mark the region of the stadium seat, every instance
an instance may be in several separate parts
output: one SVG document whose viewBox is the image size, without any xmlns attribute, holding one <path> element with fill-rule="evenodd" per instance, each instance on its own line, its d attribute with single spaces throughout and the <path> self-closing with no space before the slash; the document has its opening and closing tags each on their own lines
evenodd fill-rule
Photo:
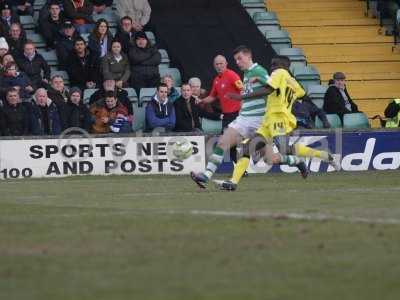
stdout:
<svg viewBox="0 0 400 300">
<path fill-rule="evenodd" d="M 160 67 L 159 69 L 160 75 L 161 77 L 167 74 L 171 75 L 173 78 L 176 86 L 181 86 L 181 82 L 182 83 L 180 71 L 176 68 L 166 68 Z"/>
<path fill-rule="evenodd" d="M 368 119 L 368 118 L 364 113 L 360 112 L 361 113 L 354 113 L 344 114 L 343 119 L 343 127 L 345 128 L 354 129 L 369 128 L 370 126 Z"/>
<path fill-rule="evenodd" d="M 28 15 L 24 16 L 20 16 L 20 22 L 22 26 L 25 30 L 34 29 L 36 25 L 34 20 L 32 16 Z"/>
<path fill-rule="evenodd" d="M 43 57 L 49 65 L 50 66 L 58 66 L 58 59 L 55 50 L 46 51 L 45 49 L 41 48 L 37 50 Z"/>
<path fill-rule="evenodd" d="M 164 49 L 160 49 L 158 50 L 161 55 L 161 64 L 165 66 L 165 67 L 169 67 L 170 61 L 167 51 Z"/>
<path fill-rule="evenodd" d="M 289 57 L 291 61 L 291 69 L 292 69 L 298 66 L 305 66 L 307 63 L 306 58 L 302 49 L 298 48 L 283 48 L 279 50 L 279 54 L 282 55 Z"/>
<path fill-rule="evenodd" d="M 64 80 L 64 84 L 67 85 L 69 85 L 69 77 L 66 71 L 56 70 L 51 70 L 51 78 L 56 75 L 57 75 L 61 76 Z"/>
<path fill-rule="evenodd" d="M 331 128 L 340 128 L 342 127 L 342 123 L 340 117 L 336 114 L 326 114 L 327 118 L 331 126 Z M 315 124 L 316 128 L 323 128 L 323 125 L 321 120 L 317 117 L 316 116 Z"/>
<path fill-rule="evenodd" d="M 278 53 L 279 53 L 280 49 L 287 48 L 291 48 L 292 46 L 292 42 L 288 32 L 285 30 L 266 30 L 264 34 L 269 43 L 271 43 L 272 48 Z"/>
<path fill-rule="evenodd" d="M 265 12 L 255 12 L 252 17 L 255 23 L 261 32 L 265 32 L 267 30 L 281 29 L 280 28 L 279 20 L 274 12 L 269 12 L 263 11 Z"/>
<path fill-rule="evenodd" d="M 138 102 L 138 97 L 136 93 L 135 89 L 131 88 L 124 88 L 125 91 L 127 91 L 129 100 L 131 101 L 129 102 Z"/>
<path fill-rule="evenodd" d="M 146 104 L 145 102 L 143 106 L 138 106 L 138 103 L 132 103 L 133 113 L 134 113 L 132 126 L 132 130 L 135 131 L 141 130 L 145 130 L 145 114 Z"/>
<path fill-rule="evenodd" d="M 118 21 L 119 21 L 117 15 L 113 12 L 109 12 L 111 13 L 93 14 L 93 19 L 96 21 L 102 18 L 107 20 L 109 24 L 109 27 L 113 27 L 111 28 L 117 27 Z"/>
<path fill-rule="evenodd" d="M 221 133 L 222 129 L 222 121 L 218 120 L 220 121 L 211 120 L 206 118 L 202 118 L 201 121 L 201 123 L 202 129 L 204 133 L 213 134 L 217 134 Z"/>
<path fill-rule="evenodd" d="M 139 106 L 142 106 L 147 102 L 151 101 L 152 97 L 154 96 L 156 92 L 156 88 L 155 87 L 153 88 L 141 88 L 140 91 L 139 100 L 138 102 Z"/>
<path fill-rule="evenodd" d="M 83 39 L 87 42 L 88 42 L 89 37 L 90 33 L 82 33 L 84 34 L 80 34 Z"/>
<path fill-rule="evenodd" d="M 306 90 L 308 90 L 308 86 L 313 85 L 318 85 L 321 83 L 320 79 L 320 75 L 318 71 L 315 67 L 311 65 L 306 65 L 308 66 L 295 66 L 292 71 L 294 76 L 295 76 L 296 80 L 298 80 Z"/>
<path fill-rule="evenodd" d="M 146 31 L 145 33 L 147 37 L 151 43 L 151 44 L 155 45 L 153 44 L 156 44 L 155 34 L 154 36 L 153 32 L 149 31 Z"/>
<path fill-rule="evenodd" d="M 32 40 L 37 48 L 42 48 L 46 47 L 46 44 L 44 38 L 39 34 L 30 32 L 28 33 L 27 34 L 27 39 Z"/>
<path fill-rule="evenodd" d="M 248 8 L 261 8 L 266 9 L 266 6 L 263 0 L 241 0 L 241 3 L 243 7 Z"/>
<path fill-rule="evenodd" d="M 323 108 L 324 100 L 325 99 L 312 99 L 312 101 L 317 107 L 321 109 Z"/>
<path fill-rule="evenodd" d="M 87 105 L 89 104 L 90 97 L 99 89 L 85 89 L 83 95 L 83 103 Z"/>
<path fill-rule="evenodd" d="M 328 88 L 328 86 L 324 85 L 310 85 L 308 88 L 307 93 L 310 98 L 324 98 L 324 96 Z"/>
</svg>

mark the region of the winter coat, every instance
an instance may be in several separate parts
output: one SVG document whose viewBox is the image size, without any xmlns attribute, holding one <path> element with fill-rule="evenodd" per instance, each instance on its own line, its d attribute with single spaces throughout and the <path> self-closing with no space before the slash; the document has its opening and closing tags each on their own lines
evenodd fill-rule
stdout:
<svg viewBox="0 0 400 300">
<path fill-rule="evenodd" d="M 116 96 L 117 100 L 127 108 L 130 115 L 133 115 L 133 111 L 131 103 L 128 97 L 128 94 L 126 90 L 118 88 L 116 88 Z M 104 99 L 105 97 L 105 91 L 103 87 L 102 87 L 92 94 L 89 100 L 89 105 L 91 105 Z"/>
<path fill-rule="evenodd" d="M 135 45 L 130 48 L 129 55 L 129 59 L 131 66 L 131 73 L 133 77 L 143 77 L 141 78 L 159 77 L 159 71 L 158 67 L 161 62 L 161 56 L 157 48 L 149 43 L 146 48 L 140 48 Z"/>
<path fill-rule="evenodd" d="M 123 53 L 121 53 L 122 58 L 119 62 L 115 59 L 114 55 L 110 53 L 111 54 L 109 54 L 102 58 L 102 69 L 103 77 L 108 79 L 111 78 L 117 81 L 121 81 L 126 82 L 129 80 L 130 76 L 130 67 L 129 62 L 127 56 Z"/>
<path fill-rule="evenodd" d="M 150 130 L 161 127 L 167 130 L 172 130 L 175 128 L 176 120 L 174 105 L 168 100 L 163 103 L 159 101 L 156 94 L 151 101 L 147 104 L 146 109 L 146 130 Z"/>
<path fill-rule="evenodd" d="M 59 69 L 65 70 L 66 69 L 68 57 L 73 50 L 74 44 L 74 39 L 80 35 L 76 31 L 74 34 L 71 38 L 66 36 L 63 32 L 60 32 L 60 33 L 55 43 L 56 53 L 58 59 L 59 65 Z"/>
<path fill-rule="evenodd" d="M 20 70 L 24 72 L 30 79 L 33 85 L 34 89 L 36 89 L 42 85 L 42 80 L 46 79 L 50 82 L 50 68 L 49 66 L 41 54 L 36 53 L 31 62 L 24 54 L 16 59 L 16 62 Z M 43 79 L 42 77 L 42 70 L 43 71 Z"/>
<path fill-rule="evenodd" d="M 27 40 L 25 31 L 22 31 L 19 39 L 16 40 L 11 38 L 12 37 L 7 37 L 7 42 L 9 46 L 9 51 L 15 59 L 23 55 L 23 48 Z"/>
<path fill-rule="evenodd" d="M 338 114 L 341 119 L 343 119 L 343 115 L 347 113 L 349 113 L 358 112 L 358 108 L 357 106 L 350 97 L 347 91 L 347 89 L 344 90 L 351 105 L 351 110 L 348 110 L 345 105 L 345 101 L 342 95 L 339 90 L 336 86 L 332 85 L 327 90 L 325 94 L 324 99 L 323 109 L 326 113 L 331 114 Z"/>
<path fill-rule="evenodd" d="M 151 8 L 147 0 L 118 0 L 116 3 L 117 15 L 121 18 L 125 16 L 130 16 L 134 22 L 140 23 L 143 26 L 147 24 L 150 18 L 151 12 Z"/>
<path fill-rule="evenodd" d="M 188 108 L 187 100 L 180 96 L 174 103 L 176 118 L 175 131 L 179 131 L 186 132 L 194 131 L 196 129 L 201 129 L 200 117 L 202 113 L 199 107 L 195 104 L 195 100 L 192 96 L 190 99 L 190 103 L 191 113 Z"/>
<path fill-rule="evenodd" d="M 37 105 L 33 99 L 30 106 L 30 130 L 32 135 L 59 135 L 62 129 L 59 114 L 57 107 L 51 99 L 48 99 L 47 105 L 43 108 Z"/>
<path fill-rule="evenodd" d="M 98 58 L 94 55 L 87 49 L 84 59 L 84 63 L 74 50 L 68 56 L 66 69 L 69 76 L 70 82 L 70 86 L 76 86 L 83 90 L 86 88 L 86 82 L 92 81 L 99 85 L 101 78 L 99 68 L 99 62 Z"/>
<path fill-rule="evenodd" d="M 132 45 L 133 45 L 133 41 L 135 40 L 135 36 L 136 32 L 132 30 L 130 34 L 126 32 L 125 32 L 119 27 L 118 26 L 117 32 L 114 38 L 114 39 L 119 41 L 121 43 L 122 51 L 123 52 L 127 55 L 129 54 L 129 50 Z"/>
<path fill-rule="evenodd" d="M 118 102 L 115 107 L 111 109 L 107 108 L 103 99 L 95 103 L 90 107 L 90 112 L 94 118 L 94 122 L 92 126 L 93 133 L 107 133 L 111 132 L 110 126 L 112 125 L 119 114 L 128 117 L 128 111 L 125 106 Z M 102 120 L 103 117 L 107 117 L 109 119 L 107 123 L 104 123 Z"/>
<path fill-rule="evenodd" d="M 31 97 L 31 93 L 30 93 L 24 89 L 27 87 L 32 85 L 30 80 L 26 74 L 22 72 L 18 72 L 16 77 L 12 77 L 6 76 L 3 77 L 3 87 L 7 89 L 12 87 L 19 86 L 20 88 L 20 97 L 23 99 L 27 99 Z"/>
<path fill-rule="evenodd" d="M 59 19 L 60 20 L 54 21 L 49 14 L 48 18 L 39 19 L 39 25 L 38 29 L 41 34 L 42 35 L 46 42 L 46 46 L 50 48 L 54 48 L 56 40 L 60 37 L 60 33 L 62 29 L 62 26 L 65 20 L 65 19 L 62 12 L 60 12 Z"/>
<path fill-rule="evenodd" d="M 57 107 L 59 113 L 62 130 L 64 130 L 68 128 L 67 119 L 67 103 L 69 95 L 67 90 L 66 90 L 62 93 L 53 89 L 54 88 L 49 88 L 48 91 L 48 96 L 54 103 Z"/>
<path fill-rule="evenodd" d="M 4 135 L 9 136 L 21 136 L 29 134 L 29 122 L 30 118 L 29 111 L 26 105 L 18 102 L 16 106 L 12 106 L 6 103 L 3 108 L 3 127 Z"/>
<path fill-rule="evenodd" d="M 98 58 L 100 58 L 101 54 L 101 45 L 99 40 L 97 40 L 97 39 L 93 33 L 92 32 L 89 36 L 88 41 L 88 47 L 91 51 L 93 54 L 97 55 Z M 107 37 L 107 53 L 109 53 L 111 49 L 111 45 L 113 40 L 113 36 L 111 32 L 108 32 Z"/>
<path fill-rule="evenodd" d="M 68 102 L 65 107 L 66 121 L 66 128 L 77 127 L 83 129 L 88 132 L 92 129 L 91 128 L 93 121 L 92 116 L 89 110 L 86 105 L 85 105 L 81 102 L 77 105 L 69 101 Z"/>
</svg>

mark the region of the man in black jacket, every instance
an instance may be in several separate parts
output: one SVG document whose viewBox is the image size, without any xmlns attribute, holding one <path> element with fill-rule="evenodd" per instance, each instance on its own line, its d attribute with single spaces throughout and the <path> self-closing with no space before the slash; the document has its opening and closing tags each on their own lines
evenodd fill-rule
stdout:
<svg viewBox="0 0 400 300">
<path fill-rule="evenodd" d="M 74 127 L 76 128 L 80 128 L 88 132 L 90 131 L 93 121 L 93 119 L 87 106 L 83 104 L 82 99 L 82 91 L 78 88 L 74 87 L 70 89 L 70 96 L 66 106 L 65 114 L 66 118 L 66 128 L 70 128 Z"/>
<path fill-rule="evenodd" d="M 30 79 L 35 90 L 40 87 L 47 87 L 50 79 L 50 68 L 49 66 L 41 54 L 37 53 L 34 43 L 28 39 L 24 47 L 24 51 L 23 55 L 16 58 L 17 64 L 21 71 L 23 71 Z M 43 76 L 41 75 L 43 71 Z"/>
<path fill-rule="evenodd" d="M 21 103 L 18 90 L 14 88 L 10 88 L 6 93 L 6 100 L 5 104 L 3 108 L 3 127 L 4 135 L 9 136 L 20 136 L 29 134 L 29 121 L 30 119 L 28 107 L 22 103 Z"/>
<path fill-rule="evenodd" d="M 201 129 L 200 117 L 209 119 L 220 120 L 220 118 L 216 119 L 214 113 L 210 113 L 204 110 L 198 105 L 196 103 L 196 99 L 192 95 L 192 90 L 190 84 L 182 84 L 181 91 L 182 95 L 174 102 L 175 112 L 176 118 L 175 131 L 186 132 L 197 131 Z"/>
<path fill-rule="evenodd" d="M 27 40 L 26 38 L 26 34 L 25 32 L 19 23 L 12 23 L 10 27 L 8 36 L 7 37 L 7 42 L 9 46 L 10 50 L 10 52 L 13 56 L 15 58 L 20 56 L 23 55 L 23 48 Z"/>
<path fill-rule="evenodd" d="M 114 39 L 120 41 L 122 47 L 122 51 L 127 55 L 129 54 L 129 50 L 131 46 L 131 43 L 135 41 L 135 36 L 137 32 L 134 30 L 132 22 L 132 18 L 128 16 L 123 16 L 125 17 L 121 18 L 120 23 L 118 27 L 117 32 Z"/>
<path fill-rule="evenodd" d="M 56 46 L 56 54 L 58 59 L 59 65 L 59 69 L 66 70 L 67 63 L 68 57 L 72 51 L 74 46 L 74 40 L 80 36 L 76 31 L 71 21 L 65 21 L 62 26 L 62 28 L 57 38 L 55 48 Z"/>
<path fill-rule="evenodd" d="M 325 94 L 323 108 L 326 113 L 331 114 L 338 114 L 343 121 L 343 114 L 350 113 L 359 112 L 357 105 L 353 101 L 349 95 L 346 88 L 345 81 L 346 78 L 344 73 L 340 72 L 336 72 L 333 76 L 334 84 L 329 87 Z"/>
<path fill-rule="evenodd" d="M 70 86 L 76 86 L 83 90 L 87 88 L 96 88 L 100 81 L 100 69 L 99 71 L 100 62 L 96 55 L 93 55 L 87 47 L 84 38 L 78 37 L 74 42 L 74 47 L 68 57 L 66 69 L 70 79 Z"/>
<path fill-rule="evenodd" d="M 49 14 L 47 18 L 39 19 L 39 31 L 45 39 L 46 43 L 46 47 L 51 48 L 55 48 L 55 42 L 58 38 L 63 25 L 65 19 L 58 3 L 54 2 L 55 3 L 50 3 L 49 8 Z"/>
<path fill-rule="evenodd" d="M 51 81 L 51 85 L 48 90 L 48 96 L 54 103 L 57 107 L 60 117 L 61 124 L 62 130 L 64 130 L 68 127 L 67 124 L 66 109 L 69 96 L 68 90 L 65 87 L 63 78 L 59 75 L 56 75 L 52 77 Z"/>
<path fill-rule="evenodd" d="M 158 85 L 160 81 L 160 76 L 158 67 L 161 62 L 161 56 L 157 48 L 150 43 L 146 36 L 145 32 L 138 32 L 135 37 L 135 44 L 130 48 L 129 53 L 129 59 L 131 66 L 131 77 L 132 85 L 135 89 L 138 95 L 141 88 L 148 87 L 153 87 Z"/>
</svg>

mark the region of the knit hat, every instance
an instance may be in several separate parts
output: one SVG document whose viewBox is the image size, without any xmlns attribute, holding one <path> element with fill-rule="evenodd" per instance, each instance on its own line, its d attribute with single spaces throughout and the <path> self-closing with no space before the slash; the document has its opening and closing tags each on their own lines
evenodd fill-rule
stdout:
<svg viewBox="0 0 400 300">
<path fill-rule="evenodd" d="M 79 96 L 82 96 L 82 92 L 80 88 L 76 87 L 73 87 L 69 90 L 69 94 L 72 95 L 72 94 L 77 92 L 81 95 Z"/>
<path fill-rule="evenodd" d="M 146 39 L 147 41 L 147 36 L 144 31 L 139 31 L 141 32 L 137 32 L 135 35 L 135 40 L 141 38 Z"/>
<path fill-rule="evenodd" d="M 5 38 L 4 37 L 0 37 L 0 49 L 6 49 L 8 52 L 9 48 L 8 44 Z"/>
</svg>

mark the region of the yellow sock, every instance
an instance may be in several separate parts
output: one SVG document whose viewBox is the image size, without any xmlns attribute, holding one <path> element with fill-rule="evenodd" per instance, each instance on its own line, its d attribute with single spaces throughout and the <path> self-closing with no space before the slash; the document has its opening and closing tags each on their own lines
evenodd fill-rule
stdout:
<svg viewBox="0 0 400 300">
<path fill-rule="evenodd" d="M 237 162 L 234 168 L 234 169 L 231 180 L 233 183 L 238 184 L 243 175 L 249 166 L 250 160 L 248 157 L 241 157 Z"/>
<path fill-rule="evenodd" d="M 328 160 L 328 152 L 324 151 L 317 150 L 303 145 L 301 144 L 295 144 L 295 148 L 296 154 L 297 156 L 306 157 L 315 157 L 320 158 L 323 160 Z"/>
</svg>

